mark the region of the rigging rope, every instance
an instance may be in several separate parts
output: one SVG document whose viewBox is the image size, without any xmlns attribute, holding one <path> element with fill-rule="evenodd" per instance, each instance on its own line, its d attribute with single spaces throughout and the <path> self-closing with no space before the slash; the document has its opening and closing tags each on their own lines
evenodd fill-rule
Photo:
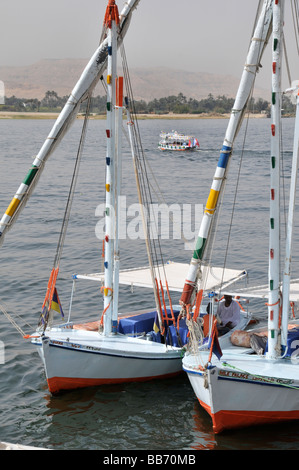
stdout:
<svg viewBox="0 0 299 470">
<path fill-rule="evenodd" d="M 134 126 L 132 126 L 134 160 L 136 167 L 136 176 L 139 182 L 142 203 L 146 209 L 146 231 L 145 235 L 149 252 L 150 264 L 153 272 L 153 276 L 155 281 L 153 287 L 155 291 L 157 307 L 160 312 L 161 327 L 163 330 L 163 318 L 168 322 L 169 320 L 166 308 L 165 299 L 162 285 L 162 281 L 167 283 L 164 287 L 168 296 L 170 305 L 171 319 L 175 327 L 172 305 L 166 276 L 165 267 L 161 246 L 160 239 L 157 228 L 157 219 L 152 220 L 153 213 L 151 209 L 153 204 L 153 198 L 151 189 L 153 188 L 149 177 L 149 169 L 153 176 L 152 170 L 148 164 L 142 146 L 138 123 L 131 84 L 125 52 L 123 43 L 120 48 L 123 63 L 124 77 L 126 85 L 130 108 L 130 112 L 133 117 Z M 153 230 L 156 230 L 157 237 L 154 236 Z M 163 308 L 166 315 L 163 316 Z M 163 271 L 164 279 L 161 277 Z"/>
<path fill-rule="evenodd" d="M 75 191 L 81 159 L 85 141 L 87 129 L 87 125 L 89 120 L 89 116 L 91 103 L 91 95 L 89 95 L 87 99 L 87 106 L 83 125 L 76 159 L 72 178 L 64 216 L 61 229 L 57 246 L 56 253 L 54 261 L 54 268 L 57 268 L 59 265 L 63 249 L 65 238 L 70 217 L 70 214 Z"/>
<path fill-rule="evenodd" d="M 83 151 L 89 118 L 91 102 L 91 93 L 87 99 L 87 105 L 83 124 L 77 154 L 72 177 L 70 187 L 63 219 L 58 241 L 52 270 L 50 276 L 44 301 L 39 325 L 43 325 L 43 329 L 46 329 L 49 319 L 49 313 L 58 275 L 60 261 L 62 254 L 69 221 L 78 175 L 82 154 Z"/>
<path fill-rule="evenodd" d="M 223 285 L 224 274 L 227 262 L 227 260 L 233 223 L 235 211 L 237 197 L 239 186 L 241 171 L 243 160 L 245 148 L 245 143 L 247 136 L 248 127 L 249 121 L 249 115 L 250 111 L 248 107 L 252 99 L 255 81 L 254 78 L 251 91 L 246 104 L 244 108 L 247 108 L 247 116 L 245 130 L 241 152 L 236 181 L 236 185 L 234 193 L 234 198 L 232 208 L 227 240 L 224 259 L 223 266 L 222 277 L 220 285 Z M 240 121 L 235 137 L 236 137 L 240 129 L 242 123 L 244 119 L 244 115 Z M 260 49 L 264 46 L 261 42 Z M 256 25 L 258 13 L 256 17 L 255 23 Z M 211 262 L 211 253 L 210 255 L 209 262 Z M 221 199 L 220 208 L 222 205 L 222 201 Z M 214 245 L 215 238 L 214 236 L 213 243 Z M 213 246 L 210 250 L 213 251 Z M 253 32 L 255 28 L 255 24 L 253 30 Z M 259 5 L 261 6 L 262 1 Z M 217 222 L 218 225 L 218 219 Z"/>
<path fill-rule="evenodd" d="M 131 108 L 132 108 L 131 113 L 133 115 L 134 121 L 133 131 L 134 135 L 134 143 L 135 149 L 136 161 L 138 165 L 138 175 L 140 179 L 142 192 L 142 199 L 144 202 L 146 208 L 149 209 L 151 204 L 153 203 L 152 195 L 150 189 L 150 181 L 148 175 L 147 163 L 145 157 L 141 142 L 140 133 L 138 124 L 138 120 L 136 118 L 136 114 L 132 90 L 125 54 L 124 48 L 122 45 L 121 49 L 124 65 L 124 72 L 127 89 Z M 158 256 L 157 257 L 156 243 L 151 243 L 152 250 L 151 254 L 157 262 Z M 149 218 L 150 214 L 150 210 L 147 210 L 147 217 Z M 150 222 L 146 225 L 150 230 Z M 162 260 L 162 254 L 161 250 L 159 250 L 161 258 Z M 159 238 L 158 240 L 158 244 L 160 249 Z M 152 241 L 152 236 L 148 238 Z"/>
<path fill-rule="evenodd" d="M 27 338 L 28 337 L 23 330 L 16 322 L 12 316 L 8 313 L 8 308 L 4 302 L 2 300 L 0 304 L 0 309 L 2 312 L 11 323 L 21 335 L 23 338 Z M 27 326 L 33 331 L 33 327 L 30 324 L 26 323 L 24 324 Z M 21 316 L 19 316 L 15 311 L 14 313 L 17 317 L 18 315 L 18 318 L 24 322 L 24 321 Z"/>
</svg>

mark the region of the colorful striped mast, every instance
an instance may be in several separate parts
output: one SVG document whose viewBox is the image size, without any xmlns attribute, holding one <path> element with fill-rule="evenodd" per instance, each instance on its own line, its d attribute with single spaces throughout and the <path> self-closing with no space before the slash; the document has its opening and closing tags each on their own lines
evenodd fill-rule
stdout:
<svg viewBox="0 0 299 470">
<path fill-rule="evenodd" d="M 43 170 L 44 165 L 64 136 L 75 119 L 80 108 L 81 103 L 89 96 L 100 79 L 107 65 L 107 37 L 101 43 L 90 60 L 73 90 L 66 104 L 57 119 L 50 133 L 39 152 L 35 158 L 31 167 L 0 221 L 0 247 L 4 240 L 5 233 L 10 229 L 20 213 L 34 189 Z M 120 21 L 118 33 L 118 43 L 120 43 L 125 35 L 131 20 L 132 13 L 141 0 L 127 0 L 123 9 L 119 17 Z"/>
<path fill-rule="evenodd" d="M 121 186 L 122 168 L 122 132 L 123 110 L 123 77 L 119 76 L 116 80 L 116 130 L 115 145 L 116 143 L 115 152 L 115 180 L 116 184 L 115 193 L 115 230 L 114 253 L 114 269 L 113 280 L 114 288 L 113 303 L 112 326 L 113 333 L 117 331 L 118 312 L 119 280 L 120 261 L 119 242 L 119 222 Z"/>
<path fill-rule="evenodd" d="M 258 20 L 250 46 L 234 105 L 231 114 L 222 149 L 207 202 L 199 232 L 198 237 L 189 268 L 180 302 L 183 311 L 191 304 L 197 285 L 198 280 L 201 274 L 201 266 L 215 215 L 220 194 L 223 189 L 235 138 L 239 130 L 244 115 L 254 82 L 267 41 L 271 32 L 272 14 L 272 0 L 264 0 L 263 7 Z M 200 290 L 202 290 L 203 279 L 200 286 Z"/>
<path fill-rule="evenodd" d="M 117 62 L 117 28 L 119 24 L 119 16 L 117 7 L 114 0 L 109 0 L 105 15 L 104 24 L 107 31 L 108 47 L 107 82 L 107 127 L 106 131 L 107 143 L 106 166 L 106 213 L 105 217 L 106 227 L 105 241 L 104 284 L 104 335 L 109 335 L 113 329 L 112 324 L 114 285 L 113 281 L 114 269 L 114 251 L 116 227 L 115 202 L 117 189 L 116 184 L 116 124 L 115 120 L 116 114 L 115 105 L 116 107 L 116 84 Z"/>
<path fill-rule="evenodd" d="M 267 356 L 269 359 L 277 357 L 280 353 L 277 349 L 278 343 L 280 300 L 280 195 L 280 150 L 281 130 L 280 126 L 281 118 L 281 65 L 283 50 L 283 22 L 284 0 L 275 0 L 273 7 L 273 26 L 272 49 L 272 93 L 271 116 L 272 120 L 271 127 L 271 156 L 270 175 L 271 179 L 270 198 L 270 220 L 269 243 L 269 285 L 268 308 L 268 349 Z"/>
</svg>

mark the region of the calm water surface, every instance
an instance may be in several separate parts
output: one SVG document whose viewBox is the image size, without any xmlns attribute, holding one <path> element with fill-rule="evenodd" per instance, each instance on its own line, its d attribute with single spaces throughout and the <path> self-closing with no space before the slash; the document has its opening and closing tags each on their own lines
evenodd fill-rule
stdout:
<svg viewBox="0 0 299 470">
<path fill-rule="evenodd" d="M 128 450 L 275 449 L 299 449 L 299 423 L 264 427 L 231 432 L 218 436 L 213 435 L 210 418 L 198 404 L 185 374 L 176 379 L 140 384 L 121 385 L 76 391 L 52 397 L 48 391 L 42 365 L 36 352 L 29 342 L 22 337 L 1 313 L 0 340 L 5 344 L 5 364 L 0 364 L 0 440 L 55 449 Z M 31 333 L 36 327 L 54 257 L 82 123 L 77 120 L 60 147 L 50 158 L 38 186 L 14 227 L 7 235 L 1 251 L 0 298 L 8 307 L 9 312 L 26 333 Z M 250 274 L 250 283 L 265 283 L 267 274 L 269 154 L 270 119 L 254 119 L 249 122 L 246 142 L 242 131 L 236 144 L 227 185 L 227 194 L 219 223 L 220 235 L 216 237 L 214 262 L 222 265 L 227 242 L 240 159 L 242 163 L 227 259 L 227 266 L 246 268 Z M 158 181 L 167 204 L 205 204 L 209 191 L 228 120 L 210 120 L 184 121 L 148 120 L 139 123 L 145 153 Z M 90 272 L 102 270 L 101 243 L 95 235 L 95 226 L 99 219 L 95 214 L 96 206 L 104 202 L 105 121 L 90 121 L 74 204 L 63 256 L 58 286 L 63 307 L 67 313 L 71 289 L 71 275 L 76 272 Z M 0 207 L 1 217 L 53 125 L 53 121 L 17 120 L 0 120 Z M 173 129 L 194 134 L 200 140 L 200 151 L 188 154 L 161 153 L 156 149 L 160 131 Z M 81 319 L 95 319 L 101 312 L 101 299 L 99 289 L 93 285 L 79 284 L 75 296 L 79 301 L 74 307 L 74 315 Z M 129 241 L 121 246 L 123 267 L 143 266 L 148 260 L 141 240 Z M 120 304 L 122 310 L 153 306 L 152 292 L 122 288 Z M 162 240 L 164 259 L 189 262 L 192 252 L 185 249 L 183 240 Z M 128 204 L 137 202 L 130 152 L 124 149 L 123 178 Z M 289 169 L 291 160 L 293 119 L 286 119 L 283 123 L 284 170 Z M 252 302 L 251 309 L 262 322 L 265 318 L 265 305 Z M 298 254 L 294 259 L 294 275 L 298 276 Z M 289 178 L 285 177 L 285 184 L 283 197 L 287 197 Z M 295 248 L 298 247 L 298 226 L 295 230 Z"/>
</svg>

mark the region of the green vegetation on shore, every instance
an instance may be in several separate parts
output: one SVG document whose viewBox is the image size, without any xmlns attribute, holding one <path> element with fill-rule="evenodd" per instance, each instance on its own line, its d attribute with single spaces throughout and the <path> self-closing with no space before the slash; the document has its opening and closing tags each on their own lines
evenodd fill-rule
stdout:
<svg viewBox="0 0 299 470">
<path fill-rule="evenodd" d="M 234 99 L 222 95 L 215 98 L 210 93 L 206 99 L 198 100 L 191 98 L 187 99 L 181 92 L 176 96 L 172 95 L 167 97 L 153 100 L 147 103 L 143 100 L 137 100 L 133 103 L 137 114 L 147 114 L 164 115 L 169 113 L 174 114 L 195 115 L 206 114 L 218 114 L 218 115 L 230 113 L 234 103 Z M 0 111 L 26 113 L 59 113 L 69 97 L 59 97 L 55 91 L 47 91 L 42 100 L 34 99 L 26 99 L 18 98 L 14 96 L 5 98 L 5 104 L 0 105 Z M 270 111 L 270 103 L 262 98 L 257 99 L 251 98 L 249 106 L 249 111 L 254 114 L 268 114 Z M 91 113 L 98 115 L 105 115 L 106 111 L 106 97 L 102 96 L 97 96 L 92 98 L 92 104 Z M 294 112 L 294 107 L 288 96 L 283 95 L 283 113 L 291 116 Z M 83 102 L 80 112 L 84 113 L 85 107 Z"/>
</svg>

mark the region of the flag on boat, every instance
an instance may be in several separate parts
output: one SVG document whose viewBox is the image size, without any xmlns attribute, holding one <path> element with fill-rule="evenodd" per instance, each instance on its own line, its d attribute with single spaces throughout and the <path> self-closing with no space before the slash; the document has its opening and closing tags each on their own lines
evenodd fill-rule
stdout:
<svg viewBox="0 0 299 470">
<path fill-rule="evenodd" d="M 197 138 L 194 138 L 193 145 L 195 146 L 199 146 L 199 142 L 198 142 Z"/>
<path fill-rule="evenodd" d="M 159 333 L 160 332 L 159 321 L 158 312 L 156 312 L 153 328 L 153 330 L 155 333 Z"/>
<path fill-rule="evenodd" d="M 51 304 L 51 310 L 57 311 L 56 312 L 61 314 L 62 317 L 64 317 L 64 313 L 61 304 L 56 287 L 55 286 L 53 297 Z"/>
<path fill-rule="evenodd" d="M 215 320 L 213 324 L 212 332 L 208 343 L 208 346 L 210 350 L 209 361 L 211 360 L 212 354 L 213 353 L 214 353 L 220 361 L 222 355 L 222 351 L 219 342 L 218 337 L 217 324 L 217 320 Z"/>
</svg>

